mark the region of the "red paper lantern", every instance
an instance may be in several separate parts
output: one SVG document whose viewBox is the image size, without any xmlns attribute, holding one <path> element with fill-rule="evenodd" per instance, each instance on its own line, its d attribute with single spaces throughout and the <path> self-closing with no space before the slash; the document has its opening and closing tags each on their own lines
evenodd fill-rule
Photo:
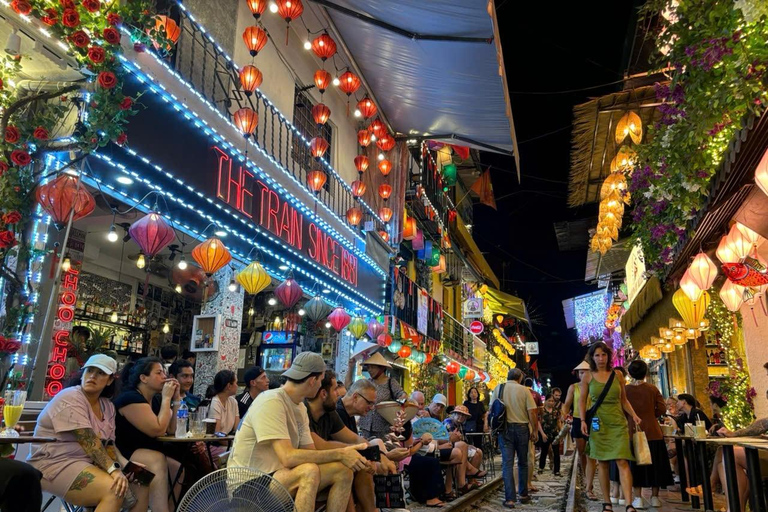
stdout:
<svg viewBox="0 0 768 512">
<path fill-rule="evenodd" d="M 249 50 L 251 56 L 255 57 L 265 46 L 268 40 L 267 32 L 258 26 L 248 26 L 243 33 L 243 39 L 246 46 Z"/>
<path fill-rule="evenodd" d="M 360 78 L 356 75 L 350 71 L 345 71 L 339 78 L 339 89 L 343 92 L 348 96 L 349 96 L 358 90 L 361 84 Z"/>
<path fill-rule="evenodd" d="M 331 109 L 322 103 L 318 103 L 312 108 L 312 112 L 313 118 L 317 126 L 319 127 L 325 124 L 328 120 L 331 114 Z"/>
<path fill-rule="evenodd" d="M 433 354 L 429 353 L 425 353 L 425 364 L 429 364 L 433 359 L 434 358 Z"/>
<path fill-rule="evenodd" d="M 388 242 L 389 240 L 389 233 L 383 230 L 380 230 L 378 233 L 384 242 Z"/>
<path fill-rule="evenodd" d="M 252 135 L 258 124 L 258 114 L 253 110 L 245 106 L 234 113 L 234 123 L 247 140 Z"/>
<path fill-rule="evenodd" d="M 378 193 L 381 198 L 385 201 L 391 196 L 393 190 L 391 185 L 384 183 L 385 184 L 381 184 L 378 188 Z"/>
<path fill-rule="evenodd" d="M 324 70 L 317 70 L 314 75 L 314 81 L 315 85 L 321 94 L 328 88 L 332 80 L 330 73 Z"/>
<path fill-rule="evenodd" d="M 391 171 L 392 170 L 392 166 L 391 162 L 387 159 L 383 159 L 378 163 L 378 167 L 380 171 L 383 176 L 387 176 Z"/>
<path fill-rule="evenodd" d="M 161 215 L 155 212 L 151 212 L 131 225 L 128 231 L 132 238 L 139 246 L 144 254 L 151 258 L 156 255 L 171 243 L 175 237 L 174 231 Z"/>
<path fill-rule="evenodd" d="M 246 0 L 246 2 L 255 19 L 259 19 L 264 12 L 267 6 L 267 0 Z"/>
<path fill-rule="evenodd" d="M 275 295 L 280 302 L 287 308 L 291 308 L 299 301 L 303 294 L 303 290 L 300 286 L 294 279 L 289 277 L 275 289 Z"/>
<path fill-rule="evenodd" d="M 337 306 L 328 316 L 328 320 L 336 331 L 340 332 L 350 323 L 351 319 L 350 315 L 345 312 L 343 308 Z"/>
<path fill-rule="evenodd" d="M 324 186 L 327 180 L 327 174 L 321 170 L 312 170 L 307 175 L 307 184 L 310 189 L 316 194 L 320 192 Z"/>
<path fill-rule="evenodd" d="M 377 113 L 377 108 L 374 102 L 366 95 L 366 96 L 357 103 L 357 108 L 362 115 L 364 119 L 368 119 Z"/>
<path fill-rule="evenodd" d="M 393 210 L 387 207 L 383 207 L 379 209 L 379 216 L 382 220 L 384 223 L 389 222 L 391 219 L 393 215 Z"/>
<path fill-rule="evenodd" d="M 318 161 L 322 158 L 329 147 L 329 143 L 321 137 L 314 137 L 310 142 L 310 150 L 313 157 Z"/>
<path fill-rule="evenodd" d="M 356 197 L 360 197 L 364 195 L 367 189 L 366 184 L 360 180 L 356 180 L 351 183 L 352 194 Z"/>
<path fill-rule="evenodd" d="M 301 0 L 277 0 L 277 4 L 278 8 L 277 12 L 279 16 L 285 20 L 287 24 L 286 29 L 286 46 L 288 45 L 289 27 L 291 21 L 297 19 L 303 12 L 303 5 Z"/>
<path fill-rule="evenodd" d="M 216 237 L 212 237 L 194 248 L 191 254 L 193 258 L 207 275 L 209 277 L 214 273 L 229 263 L 232 258 L 230 253 L 221 240 Z"/>
<path fill-rule="evenodd" d="M 348 223 L 354 226 L 358 225 L 362 219 L 363 213 L 359 207 L 352 207 L 347 210 L 346 216 Z"/>
<path fill-rule="evenodd" d="M 246 65 L 241 70 L 239 76 L 240 76 L 241 86 L 246 96 L 250 96 L 262 84 L 263 76 L 259 69 L 252 65 Z"/>
<path fill-rule="evenodd" d="M 358 131 L 358 143 L 363 147 L 367 147 L 371 142 L 371 134 L 372 133 L 367 130 L 362 130 Z"/>
<path fill-rule="evenodd" d="M 316 56 L 324 62 L 329 58 L 333 57 L 337 50 L 336 42 L 326 33 L 323 33 L 312 41 L 312 49 Z"/>
<path fill-rule="evenodd" d="M 376 340 L 378 345 L 382 347 L 388 347 L 392 342 L 392 337 L 391 335 L 387 333 L 383 333 L 378 336 Z"/>
<path fill-rule="evenodd" d="M 376 145 L 383 151 L 388 151 L 394 148 L 395 144 L 394 138 L 388 133 L 384 133 L 381 137 L 377 137 Z"/>
<path fill-rule="evenodd" d="M 412 354 L 412 350 L 410 346 L 404 345 L 398 352 L 399 357 L 403 358 L 407 358 L 408 357 Z"/>
<path fill-rule="evenodd" d="M 85 217 L 95 210 L 95 200 L 82 183 L 78 186 L 79 178 L 66 174 L 62 174 L 54 180 L 38 187 L 36 191 L 36 197 L 39 204 L 52 218 L 58 230 L 68 222 L 71 214 L 73 222 Z"/>
<path fill-rule="evenodd" d="M 456 362 L 454 361 L 450 361 L 446 366 L 446 372 L 452 375 L 454 375 L 458 373 L 460 369 L 460 365 Z"/>
<path fill-rule="evenodd" d="M 374 119 L 368 127 L 368 129 L 377 139 L 386 135 L 387 133 L 387 128 L 385 124 L 378 118 Z"/>
<path fill-rule="evenodd" d="M 364 173 L 368 169 L 369 165 L 369 160 L 367 156 L 363 155 L 357 155 L 354 160 L 355 166 L 359 173 Z"/>
</svg>

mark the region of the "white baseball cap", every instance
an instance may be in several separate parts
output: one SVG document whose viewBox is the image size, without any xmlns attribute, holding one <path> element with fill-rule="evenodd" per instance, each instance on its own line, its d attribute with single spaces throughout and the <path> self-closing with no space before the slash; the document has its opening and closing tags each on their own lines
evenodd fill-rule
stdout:
<svg viewBox="0 0 768 512">
<path fill-rule="evenodd" d="M 447 407 L 447 398 L 442 394 L 439 393 L 433 396 L 432 403 L 435 403 L 440 404 L 446 407 Z"/>
<path fill-rule="evenodd" d="M 117 362 L 112 358 L 104 354 L 93 354 L 87 361 L 82 368 L 95 367 L 100 369 L 109 375 L 114 375 L 117 370 Z"/>
</svg>

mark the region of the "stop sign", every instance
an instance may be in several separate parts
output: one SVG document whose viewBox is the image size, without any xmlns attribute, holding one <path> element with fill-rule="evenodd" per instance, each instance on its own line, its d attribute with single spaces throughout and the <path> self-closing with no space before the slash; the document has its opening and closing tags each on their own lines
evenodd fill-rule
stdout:
<svg viewBox="0 0 768 512">
<path fill-rule="evenodd" d="M 469 328 L 471 333 L 475 335 L 477 335 L 481 334 L 484 330 L 484 324 L 480 321 L 476 320 L 472 322 L 471 323 Z"/>
</svg>

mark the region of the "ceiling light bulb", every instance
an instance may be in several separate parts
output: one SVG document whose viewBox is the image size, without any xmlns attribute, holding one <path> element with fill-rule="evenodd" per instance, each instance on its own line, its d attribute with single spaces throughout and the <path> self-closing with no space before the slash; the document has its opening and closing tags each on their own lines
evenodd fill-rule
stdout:
<svg viewBox="0 0 768 512">
<path fill-rule="evenodd" d="M 144 257 L 143 253 L 139 253 L 139 255 L 137 259 L 136 266 L 140 269 L 144 269 L 146 265 L 145 255 Z"/>
<path fill-rule="evenodd" d="M 271 2 L 269 6 L 269 8 L 270 12 L 275 13 L 279 12 L 278 11 L 278 7 L 276 3 L 275 2 Z"/>
<path fill-rule="evenodd" d="M 231 292 L 235 292 L 237 289 L 237 284 L 234 279 L 231 279 L 231 280 L 228 286 L 228 290 Z"/>
<path fill-rule="evenodd" d="M 117 241 L 118 239 L 118 235 L 114 224 L 112 224 L 110 228 L 109 232 L 107 236 L 108 241 L 113 243 Z"/>
<path fill-rule="evenodd" d="M 330 322 L 326 322 L 325 325 L 326 328 L 331 328 L 331 324 Z"/>
<path fill-rule="evenodd" d="M 272 296 L 269 300 L 268 298 L 268 304 L 271 306 L 275 306 L 277 304 L 277 300 L 273 297 Z"/>
<path fill-rule="evenodd" d="M 170 332 L 170 326 L 168 322 L 168 320 L 167 319 L 164 325 L 163 324 L 162 332 L 166 334 Z"/>
<path fill-rule="evenodd" d="M 185 257 L 186 256 L 182 255 L 177 265 L 180 270 L 184 270 L 186 269 L 188 265 L 185 259 Z"/>
<path fill-rule="evenodd" d="M 182 286 L 180 284 L 176 284 L 175 289 L 176 293 L 182 293 Z"/>
<path fill-rule="evenodd" d="M 360 110 L 359 109 L 355 109 L 354 114 L 354 116 L 360 118 L 362 114 Z"/>
<path fill-rule="evenodd" d="M 117 311 L 115 311 L 113 310 L 110 317 L 110 321 L 114 323 L 118 321 L 118 316 Z"/>
<path fill-rule="evenodd" d="M 71 268 L 71 260 L 69 254 L 66 254 L 62 262 L 62 266 L 61 267 L 63 272 L 69 272 Z"/>
<path fill-rule="evenodd" d="M 304 316 L 306 313 L 306 311 L 302 308 L 298 310 L 298 315 L 300 316 Z"/>
<path fill-rule="evenodd" d="M 340 81 L 338 77 L 334 77 L 332 82 L 334 86 L 338 86 L 340 83 Z"/>
<path fill-rule="evenodd" d="M 312 46 L 310 42 L 308 40 L 304 42 L 304 49 L 307 50 L 311 50 Z"/>
</svg>

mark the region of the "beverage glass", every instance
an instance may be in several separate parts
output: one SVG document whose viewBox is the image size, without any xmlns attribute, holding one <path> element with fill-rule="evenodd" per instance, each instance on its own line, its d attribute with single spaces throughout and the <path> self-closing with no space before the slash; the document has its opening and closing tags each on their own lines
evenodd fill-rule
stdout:
<svg viewBox="0 0 768 512">
<path fill-rule="evenodd" d="M 204 435 L 205 429 L 203 425 L 203 420 L 204 418 L 200 412 L 194 412 L 189 414 L 189 430 L 192 434 L 193 437 L 198 437 Z"/>
<path fill-rule="evenodd" d="M 20 390 L 14 391 L 6 391 L 4 395 L 5 402 L 3 409 L 3 415 L 6 428 L 0 433 L 0 437 L 19 437 L 18 433 L 14 428 L 21 417 L 24 406 L 26 400 L 27 392 Z"/>
</svg>

